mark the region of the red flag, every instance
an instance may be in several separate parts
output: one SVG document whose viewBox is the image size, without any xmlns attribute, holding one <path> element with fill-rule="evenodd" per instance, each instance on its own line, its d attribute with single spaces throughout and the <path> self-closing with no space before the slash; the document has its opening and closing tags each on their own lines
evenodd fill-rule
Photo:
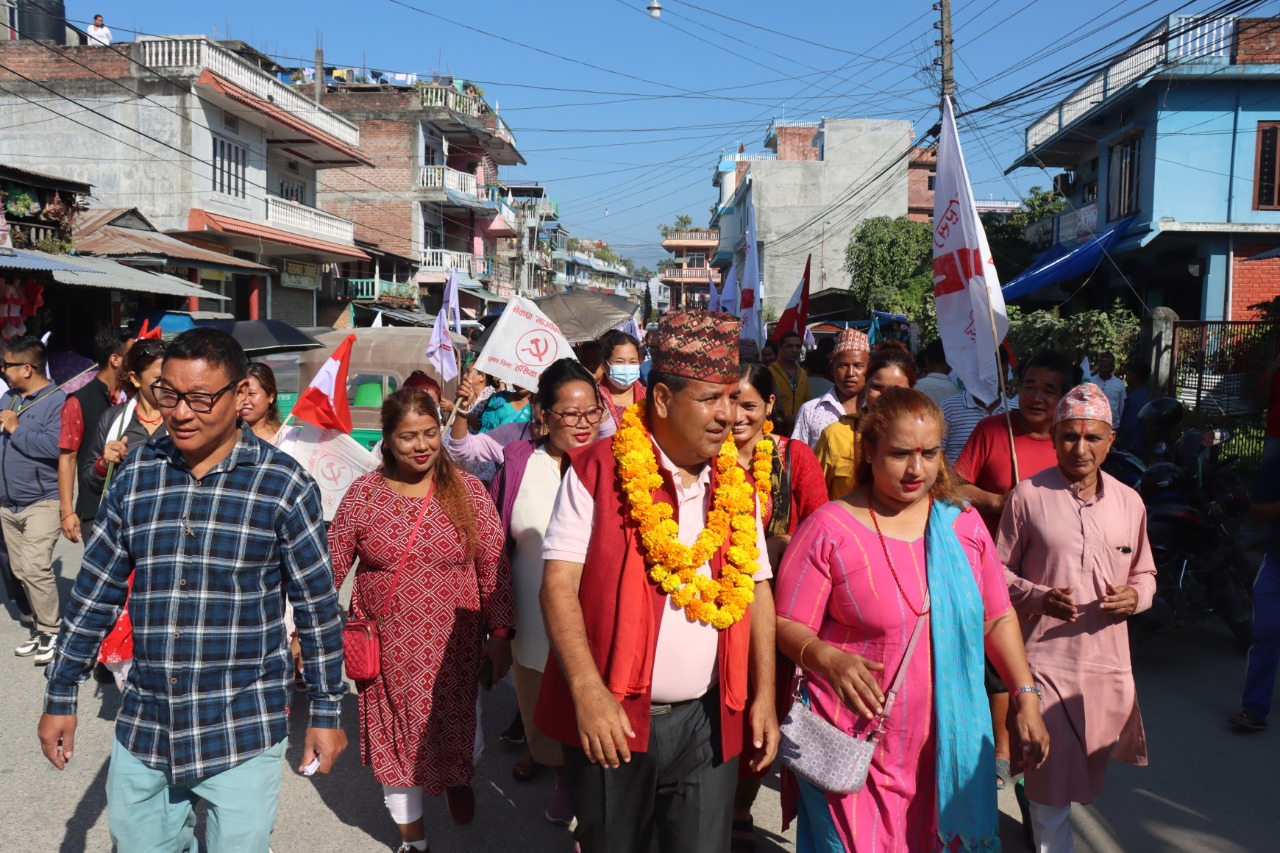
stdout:
<svg viewBox="0 0 1280 853">
<path fill-rule="evenodd" d="M 333 429 L 348 433 L 352 432 L 352 423 L 346 389 L 352 347 L 357 337 L 350 334 L 337 348 L 299 397 L 292 411 L 294 417 L 324 429 Z"/>
<path fill-rule="evenodd" d="M 805 334 L 809 313 L 810 281 L 811 254 L 807 260 L 803 276 L 796 289 L 790 298 L 776 325 L 774 339 L 779 341 L 784 333 L 793 332 L 802 336 Z"/>
</svg>

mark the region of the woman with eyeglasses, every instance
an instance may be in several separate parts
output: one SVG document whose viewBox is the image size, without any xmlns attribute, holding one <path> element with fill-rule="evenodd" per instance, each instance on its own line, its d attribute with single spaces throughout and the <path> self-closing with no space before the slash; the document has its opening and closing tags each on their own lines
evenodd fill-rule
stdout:
<svg viewBox="0 0 1280 853">
<path fill-rule="evenodd" d="M 590 373 L 575 359 L 566 358 L 552 363 L 540 377 L 537 397 L 545 433 L 543 439 L 513 442 L 505 447 L 503 465 L 490 488 L 506 535 L 506 548 L 511 563 L 516 613 L 513 674 L 528 750 L 512 769 L 518 780 L 530 780 L 544 766 L 552 766 L 559 777 L 544 814 L 550 822 L 568 826 L 574 818 L 560 744 L 540 731 L 533 720 L 549 646 L 539 600 L 543 570 L 542 542 L 560 484 L 567 452 L 596 441 L 600 423 L 607 415 Z"/>
<path fill-rule="evenodd" d="M 127 401 L 111 407 L 103 414 L 96 426 L 93 437 L 83 449 L 81 473 L 82 481 L 91 484 L 101 494 L 109 484 L 107 479 L 123 462 L 129 453 L 141 447 L 152 438 L 164 436 L 166 431 L 151 385 L 160 378 L 166 343 L 156 340 L 144 340 L 136 343 L 130 348 L 121 369 L 120 387 L 128 396 Z M 98 659 L 112 674 L 119 689 L 123 690 L 132 661 L 132 629 L 127 604 L 112 631 L 104 641 Z"/>
</svg>

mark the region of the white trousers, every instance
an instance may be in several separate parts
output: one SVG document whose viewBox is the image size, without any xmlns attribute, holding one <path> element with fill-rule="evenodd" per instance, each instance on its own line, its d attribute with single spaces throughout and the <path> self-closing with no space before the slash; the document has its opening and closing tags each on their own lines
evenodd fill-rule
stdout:
<svg viewBox="0 0 1280 853">
<path fill-rule="evenodd" d="M 384 802 L 393 821 L 398 824 L 410 824 L 422 818 L 423 814 L 423 794 L 421 786 L 403 787 L 383 785 Z"/>
<path fill-rule="evenodd" d="M 1036 853 L 1074 853 L 1075 848 L 1073 834 L 1070 821 L 1071 806 L 1049 806 L 1030 801 L 1029 805 Z"/>
</svg>

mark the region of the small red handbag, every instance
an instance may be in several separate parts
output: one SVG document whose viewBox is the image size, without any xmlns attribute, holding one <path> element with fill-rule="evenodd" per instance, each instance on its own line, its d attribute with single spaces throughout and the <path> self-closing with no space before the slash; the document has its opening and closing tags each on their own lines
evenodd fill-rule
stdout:
<svg viewBox="0 0 1280 853">
<path fill-rule="evenodd" d="M 369 681 L 379 677 L 381 668 L 381 654 L 380 631 L 383 621 L 390 616 L 400 574 L 409 556 L 417 535 L 431 502 L 434 488 L 434 482 L 423 500 L 422 508 L 394 574 L 391 588 L 387 596 L 387 608 L 385 613 L 374 618 L 353 616 L 356 594 L 353 588 L 347 621 L 343 629 L 344 662 L 348 677 L 355 681 Z"/>
</svg>

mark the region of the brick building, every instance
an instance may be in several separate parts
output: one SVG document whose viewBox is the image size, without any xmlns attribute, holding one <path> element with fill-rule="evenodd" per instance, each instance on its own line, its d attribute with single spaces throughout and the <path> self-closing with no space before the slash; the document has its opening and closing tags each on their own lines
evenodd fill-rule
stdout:
<svg viewBox="0 0 1280 853">
<path fill-rule="evenodd" d="M 227 297 L 227 301 L 201 300 L 200 309 L 232 311 L 240 319 L 279 318 L 305 327 L 316 323 L 317 298 L 331 285 L 327 269 L 336 262 L 369 258 L 355 243 L 353 222 L 315 207 L 320 175 L 326 170 L 368 164 L 357 126 L 323 108 L 274 76 L 278 67 L 267 57 L 239 42 L 216 42 L 202 36 L 142 39 L 112 46 L 65 46 L 29 41 L 0 41 L 1 109 L 5 115 L 4 154 L 8 164 L 37 171 L 50 170 L 93 185 L 92 206 L 137 210 L 160 230 L 201 247 L 270 268 L 270 273 L 191 268 L 191 278 L 206 290 Z"/>
<path fill-rule="evenodd" d="M 320 196 L 320 206 L 332 213 L 355 221 L 356 237 L 388 257 L 395 276 L 372 276 L 378 283 L 370 297 L 384 299 L 386 287 L 404 278 L 421 286 L 428 310 L 435 311 L 450 270 L 458 270 L 464 312 L 477 317 L 502 299 L 495 290 L 510 295 L 517 275 L 510 264 L 498 264 L 499 241 L 515 238 L 518 220 L 499 177 L 499 166 L 524 164 L 510 129 L 471 86 L 444 79 L 410 85 L 337 83 L 326 86 L 320 103 L 358 126 L 369 164 L 328 175 Z M 374 270 L 367 264 L 343 264 L 343 275 L 366 280 Z"/>
</svg>

